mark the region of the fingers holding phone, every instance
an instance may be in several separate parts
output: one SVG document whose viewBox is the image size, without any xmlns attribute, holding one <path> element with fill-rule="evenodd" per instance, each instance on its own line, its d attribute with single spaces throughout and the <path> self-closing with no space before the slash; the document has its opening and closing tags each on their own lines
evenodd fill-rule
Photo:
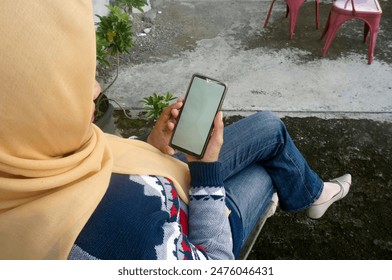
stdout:
<svg viewBox="0 0 392 280">
<path fill-rule="evenodd" d="M 175 127 L 176 123 L 180 113 L 180 111 L 183 105 L 184 99 L 182 98 L 178 98 L 176 102 L 177 103 L 172 104 L 168 109 L 169 110 L 171 115 L 170 115 L 168 120 L 167 123 L 169 130 L 173 131 Z"/>
<path fill-rule="evenodd" d="M 220 110 L 216 115 L 215 119 L 214 120 L 213 130 L 208 144 L 203 157 L 199 159 L 193 156 L 189 155 L 186 156 L 188 162 L 196 161 L 209 162 L 214 162 L 218 161 L 220 152 L 222 146 L 224 141 L 223 137 L 224 133 L 223 113 Z"/>
<path fill-rule="evenodd" d="M 174 128 L 176 124 L 179 113 L 183 105 L 183 98 L 179 98 L 176 102 L 169 106 L 165 108 L 154 126 L 153 129 L 147 139 L 147 142 L 160 150 L 164 153 L 171 155 L 175 153 L 175 151 L 169 144 Z"/>
<path fill-rule="evenodd" d="M 192 156 L 191 158 L 201 159 L 205 160 L 204 155 L 207 149 L 214 127 L 218 130 L 217 133 L 219 135 L 220 128 L 222 120 L 222 116 L 219 112 L 223 102 L 227 89 L 227 85 L 217 80 L 198 74 L 194 74 L 189 85 L 182 107 L 177 118 L 170 143 L 171 147 L 188 155 Z M 208 148 L 216 151 L 217 144 L 219 139 L 217 137 L 211 145 L 216 148 Z M 214 151 L 210 154 L 216 154 Z M 214 158 L 215 156 L 210 157 Z"/>
</svg>

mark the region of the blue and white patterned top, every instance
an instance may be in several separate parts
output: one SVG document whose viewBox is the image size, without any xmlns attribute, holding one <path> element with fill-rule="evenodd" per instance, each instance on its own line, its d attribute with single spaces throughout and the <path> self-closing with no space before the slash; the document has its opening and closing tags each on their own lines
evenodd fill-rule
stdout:
<svg viewBox="0 0 392 280">
<path fill-rule="evenodd" d="M 190 201 L 188 206 L 182 202 L 177 193 L 173 184 L 169 179 L 157 176 L 143 175 L 125 175 L 113 174 L 107 191 L 102 200 L 78 237 L 69 255 L 69 259 L 160 259 L 233 259 L 231 230 L 226 212 L 225 199 L 225 192 L 221 175 L 219 163 L 210 163 L 194 162 L 189 164 L 191 179 Z"/>
</svg>

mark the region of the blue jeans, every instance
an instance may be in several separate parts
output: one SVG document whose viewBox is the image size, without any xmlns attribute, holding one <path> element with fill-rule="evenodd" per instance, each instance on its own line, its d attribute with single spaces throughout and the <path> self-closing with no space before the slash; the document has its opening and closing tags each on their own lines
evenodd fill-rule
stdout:
<svg viewBox="0 0 392 280">
<path fill-rule="evenodd" d="M 233 250 L 236 257 L 237 256 L 260 217 L 266 210 L 271 200 L 273 193 L 277 192 L 279 199 L 279 207 L 286 211 L 299 211 L 309 207 L 321 194 L 323 182 L 320 178 L 309 166 L 293 142 L 281 120 L 271 112 L 260 112 L 245 118 L 226 127 L 224 133 L 224 143 L 221 150 L 219 160 L 222 164 L 226 194 L 226 203 L 231 212 L 229 217 L 232 230 L 234 246 Z"/>
</svg>

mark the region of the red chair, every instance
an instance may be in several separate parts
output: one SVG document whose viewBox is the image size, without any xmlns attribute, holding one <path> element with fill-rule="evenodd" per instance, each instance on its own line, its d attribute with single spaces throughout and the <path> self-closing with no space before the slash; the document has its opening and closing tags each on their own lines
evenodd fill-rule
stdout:
<svg viewBox="0 0 392 280">
<path fill-rule="evenodd" d="M 290 16 L 289 20 L 289 24 L 290 40 L 294 37 L 293 36 L 298 16 L 301 5 L 303 4 L 305 0 L 285 0 L 286 4 L 286 17 Z M 319 0 L 316 0 L 316 29 L 319 29 L 320 19 L 319 4 Z M 272 10 L 274 4 L 276 0 L 273 0 L 272 2 L 264 24 L 264 28 L 267 26 Z"/>
<path fill-rule="evenodd" d="M 326 56 L 325 55 L 332 42 L 339 27 L 345 22 L 352 19 L 358 19 L 364 22 L 364 43 L 366 42 L 370 31 L 370 36 L 368 52 L 368 64 L 372 63 L 376 42 L 382 11 L 380 6 L 377 0 L 334 0 L 328 19 L 321 38 L 326 37 L 325 43 L 322 52 L 322 56 Z"/>
</svg>

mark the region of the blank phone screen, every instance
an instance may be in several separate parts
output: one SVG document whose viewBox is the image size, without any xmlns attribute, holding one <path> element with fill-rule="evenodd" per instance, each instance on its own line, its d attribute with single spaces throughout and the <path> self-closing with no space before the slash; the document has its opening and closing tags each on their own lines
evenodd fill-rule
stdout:
<svg viewBox="0 0 392 280">
<path fill-rule="evenodd" d="M 191 84 L 179 119 L 176 128 L 175 132 L 171 141 L 172 145 L 182 148 L 184 150 L 189 151 L 197 155 L 201 155 L 209 136 L 215 115 L 219 109 L 225 93 L 226 86 L 222 83 L 203 77 L 194 76 Z"/>
</svg>

